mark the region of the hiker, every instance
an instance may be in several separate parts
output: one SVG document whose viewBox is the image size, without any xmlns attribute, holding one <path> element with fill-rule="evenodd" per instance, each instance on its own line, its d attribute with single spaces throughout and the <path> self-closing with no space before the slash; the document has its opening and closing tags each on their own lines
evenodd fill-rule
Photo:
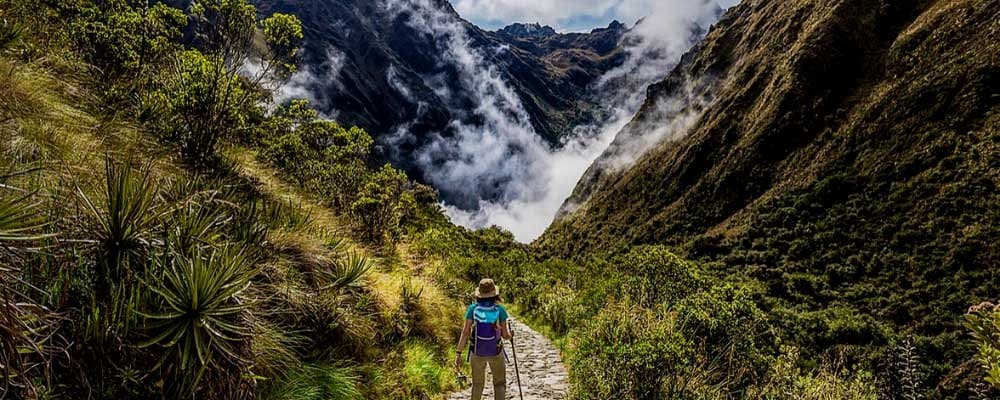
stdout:
<svg viewBox="0 0 1000 400">
<path fill-rule="evenodd" d="M 455 361 L 456 368 L 460 368 L 462 364 L 462 350 L 471 336 L 472 340 L 469 344 L 469 358 L 472 368 L 472 400 L 481 400 L 485 384 L 486 367 L 488 364 L 493 376 L 494 394 L 496 400 L 505 400 L 506 382 L 506 369 L 501 338 L 510 340 L 512 336 L 507 325 L 508 315 L 505 309 L 499 304 L 499 290 L 495 283 L 492 279 L 482 279 L 475 291 L 476 302 L 468 306 L 465 315 L 465 321 L 458 345 Z"/>
</svg>

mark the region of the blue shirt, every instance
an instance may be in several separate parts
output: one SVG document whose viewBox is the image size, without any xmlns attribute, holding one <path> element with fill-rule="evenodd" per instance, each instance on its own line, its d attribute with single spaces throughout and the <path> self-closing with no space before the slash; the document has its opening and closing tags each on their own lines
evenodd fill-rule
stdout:
<svg viewBox="0 0 1000 400">
<path fill-rule="evenodd" d="M 499 304 L 495 305 L 499 312 L 499 321 L 502 323 L 508 319 L 508 315 L 504 307 Z M 478 303 L 474 303 L 469 305 L 465 314 L 465 320 L 474 320 L 473 316 L 474 310 Z"/>
</svg>

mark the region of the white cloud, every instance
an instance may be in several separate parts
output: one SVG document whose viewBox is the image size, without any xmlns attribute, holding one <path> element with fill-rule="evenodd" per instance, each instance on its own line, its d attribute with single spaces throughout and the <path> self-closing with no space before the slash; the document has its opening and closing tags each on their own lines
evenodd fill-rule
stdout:
<svg viewBox="0 0 1000 400">
<path fill-rule="evenodd" d="M 628 0 L 523 1 L 517 0 L 456 0 L 459 12 L 481 9 L 498 18 L 517 20 L 516 12 L 524 12 L 543 22 L 548 15 L 557 18 L 567 10 L 583 8 L 598 13 L 610 7 L 635 17 L 650 16 L 642 29 L 636 29 L 629 38 L 628 61 L 622 67 L 611 72 L 595 87 L 605 100 L 609 118 L 594 125 L 576 127 L 574 137 L 553 149 L 535 132 L 519 98 L 485 56 L 470 46 L 469 39 L 460 21 L 436 7 L 428 0 L 382 0 L 389 12 L 406 13 L 410 26 L 435 38 L 441 52 L 440 62 L 448 64 L 457 71 L 457 85 L 474 100 L 475 123 L 452 122 L 453 136 L 438 135 L 428 144 L 418 149 L 414 161 L 424 169 L 424 179 L 451 196 L 472 199 L 472 204 L 443 206 L 455 223 L 472 228 L 496 225 L 511 231 L 519 241 L 529 242 L 543 233 L 584 172 L 605 150 L 642 104 L 646 88 L 652 83 L 661 80 L 692 42 L 691 25 L 714 21 L 714 4 L 699 0 L 638 0 L 630 7 Z M 640 134 L 623 148 L 631 154 L 640 154 L 655 142 L 676 136 L 674 131 L 658 130 Z M 449 98 L 450 90 L 443 76 L 424 77 L 424 82 L 443 98 Z M 394 141 L 414 143 L 407 123 L 399 126 Z M 644 8 L 651 13 L 639 15 Z"/>
<path fill-rule="evenodd" d="M 323 99 L 316 97 L 317 83 L 329 84 L 340 89 L 344 88 L 340 82 L 340 74 L 346 62 L 346 56 L 342 51 L 330 46 L 327 51 L 327 60 L 318 69 L 325 72 L 318 73 L 308 66 L 303 67 L 291 75 L 287 81 L 273 91 L 273 101 L 277 104 L 283 104 L 291 100 L 304 99 L 321 108 L 326 108 L 330 105 L 323 104 Z"/>
<path fill-rule="evenodd" d="M 582 16 L 594 16 L 598 17 L 606 15 L 622 0 L 476 0 L 452 0 L 453 5 L 460 15 L 473 21 L 494 22 L 538 22 L 559 27 L 563 27 L 573 20 Z"/>
<path fill-rule="evenodd" d="M 627 24 L 631 24 L 644 17 L 650 16 L 654 9 L 673 3 L 680 3 L 673 0 L 451 0 L 454 7 L 463 17 L 480 24 L 497 26 L 512 22 L 539 22 L 564 30 L 577 30 L 585 27 L 580 24 L 607 24 L 612 19 L 617 19 Z M 738 0 L 719 0 L 718 5 L 727 8 L 738 3 Z"/>
</svg>

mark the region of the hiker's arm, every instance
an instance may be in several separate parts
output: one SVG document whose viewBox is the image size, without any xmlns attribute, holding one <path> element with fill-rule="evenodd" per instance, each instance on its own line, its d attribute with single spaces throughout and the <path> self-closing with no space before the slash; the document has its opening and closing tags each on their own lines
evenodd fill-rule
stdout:
<svg viewBox="0 0 1000 400">
<path fill-rule="evenodd" d="M 460 337 L 456 351 L 456 357 L 455 362 L 456 366 L 461 366 L 461 356 L 462 352 L 466 345 L 471 334 L 472 326 L 473 322 L 470 318 L 470 320 L 466 320 L 460 336 Z"/>
<path fill-rule="evenodd" d="M 502 338 L 509 340 L 512 338 L 512 333 L 509 328 L 509 320 L 505 320 L 500 323 L 500 329 Z"/>
</svg>

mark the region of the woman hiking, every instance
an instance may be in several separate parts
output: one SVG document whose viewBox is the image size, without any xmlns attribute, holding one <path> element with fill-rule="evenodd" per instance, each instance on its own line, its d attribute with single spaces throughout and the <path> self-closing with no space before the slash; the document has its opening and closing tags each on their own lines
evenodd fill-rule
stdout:
<svg viewBox="0 0 1000 400">
<path fill-rule="evenodd" d="M 506 388 L 506 369 L 501 338 L 510 340 L 512 336 L 507 326 L 508 315 L 506 310 L 499 304 L 499 289 L 492 279 L 482 279 L 475 291 L 476 302 L 470 305 L 466 310 L 464 326 L 459 340 L 455 362 L 456 369 L 462 366 L 462 350 L 469 342 L 469 358 L 472 368 L 472 400 L 481 400 L 485 384 L 485 372 L 488 364 L 492 374 L 495 400 L 504 400 Z M 472 341 L 468 342 L 471 335 Z"/>
</svg>

